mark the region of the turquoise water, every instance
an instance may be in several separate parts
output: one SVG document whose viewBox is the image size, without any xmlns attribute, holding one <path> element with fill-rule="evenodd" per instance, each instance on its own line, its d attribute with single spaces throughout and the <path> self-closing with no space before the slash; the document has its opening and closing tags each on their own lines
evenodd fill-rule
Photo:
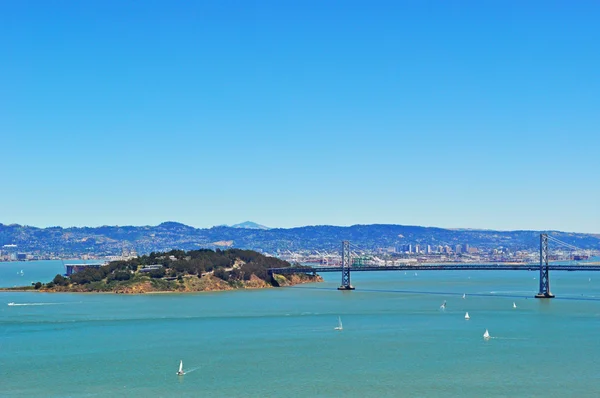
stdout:
<svg viewBox="0 0 600 398">
<path fill-rule="evenodd" d="M 552 300 L 531 299 L 538 286 L 535 272 L 438 271 L 413 273 L 395 272 L 353 273 L 354 292 L 338 292 L 339 274 L 326 274 L 324 283 L 278 289 L 192 294 L 121 295 L 91 294 L 0 293 L 0 396 L 86 397 L 91 396 L 166 397 L 178 396 L 203 397 L 470 397 L 597 397 L 600 386 L 597 374 L 600 363 L 600 347 L 596 333 L 600 320 L 600 273 L 552 272 L 552 290 L 559 298 Z M 174 375 L 181 359 L 188 373 L 182 377 Z M 334 331 L 338 316 L 342 317 L 344 331 Z M 485 342 L 481 335 L 488 328 L 492 338 Z M 448 303 L 445 312 L 439 308 L 444 299 Z M 468 322 L 463 317 L 467 310 L 472 318 Z"/>
<path fill-rule="evenodd" d="M 45 283 L 50 281 L 58 274 L 63 274 L 66 272 L 64 264 L 70 264 L 75 263 L 80 264 L 84 262 L 83 260 L 65 260 L 64 263 L 59 260 L 53 260 L 49 261 L 30 261 L 0 262 L 0 287 L 26 286 L 39 281 Z M 101 263 L 102 261 L 91 260 L 86 263 Z"/>
</svg>

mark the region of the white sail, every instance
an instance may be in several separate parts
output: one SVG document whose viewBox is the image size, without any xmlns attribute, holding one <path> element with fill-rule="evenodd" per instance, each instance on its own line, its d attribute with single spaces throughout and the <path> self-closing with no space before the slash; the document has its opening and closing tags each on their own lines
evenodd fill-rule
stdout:
<svg viewBox="0 0 600 398">
<path fill-rule="evenodd" d="M 469 320 L 470 318 L 469 314 L 470 313 L 466 312 L 465 317 L 466 320 Z"/>
<path fill-rule="evenodd" d="M 341 317 L 338 317 L 338 326 L 334 328 L 336 329 L 334 330 L 343 330 L 343 326 L 342 324 Z"/>
<path fill-rule="evenodd" d="M 466 298 L 466 294 L 463 294 L 462 298 L 465 299 Z"/>
<path fill-rule="evenodd" d="M 182 375 L 184 374 L 183 369 L 183 364 L 182 359 L 180 362 L 179 369 L 177 373 L 177 375 Z"/>
<path fill-rule="evenodd" d="M 488 330 L 486 328 L 484 335 L 483 333 L 483 338 L 485 339 L 489 339 L 490 337 Z"/>
<path fill-rule="evenodd" d="M 517 308 L 515 301 L 514 303 L 513 301 L 513 308 Z"/>
</svg>

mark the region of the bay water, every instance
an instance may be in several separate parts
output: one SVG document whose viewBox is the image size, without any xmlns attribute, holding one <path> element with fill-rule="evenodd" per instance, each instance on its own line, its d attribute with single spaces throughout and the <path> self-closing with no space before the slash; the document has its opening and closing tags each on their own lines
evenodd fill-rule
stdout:
<svg viewBox="0 0 600 398">
<path fill-rule="evenodd" d="M 190 294 L 156 294 L 134 295 L 0 292 L 0 396 L 15 397 L 43 396 L 48 397 L 338 397 L 597 397 L 600 393 L 600 344 L 597 334 L 600 324 L 600 272 L 551 272 L 553 300 L 533 299 L 538 287 L 538 273 L 523 271 L 393 271 L 351 274 L 355 292 L 337 292 L 340 274 L 324 274 L 325 282 L 285 288 Z M 21 280 L 47 282 L 63 269 L 60 261 L 18 263 L 0 263 L 0 286 L 13 286 Z M 185 376 L 176 376 L 180 359 L 184 362 Z M 334 331 L 340 316 L 345 329 Z M 492 338 L 485 341 L 482 336 L 487 328 Z M 471 320 L 463 319 L 468 310 Z"/>
</svg>

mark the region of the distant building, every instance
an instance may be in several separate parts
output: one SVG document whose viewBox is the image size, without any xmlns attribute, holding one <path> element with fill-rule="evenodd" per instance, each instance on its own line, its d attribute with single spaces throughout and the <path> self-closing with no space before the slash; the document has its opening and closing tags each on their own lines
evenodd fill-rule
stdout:
<svg viewBox="0 0 600 398">
<path fill-rule="evenodd" d="M 431 254 L 431 247 L 432 246 L 428 245 L 426 247 L 426 254 Z"/>
<path fill-rule="evenodd" d="M 456 245 L 455 248 L 455 253 L 458 254 L 462 253 L 462 246 L 460 245 Z"/>
<path fill-rule="evenodd" d="M 144 267 L 139 270 L 141 272 L 149 272 L 156 269 L 160 269 L 164 267 L 163 266 L 162 264 L 154 264 L 152 265 L 148 265 Z"/>
<path fill-rule="evenodd" d="M 17 259 L 17 245 L 13 244 L 7 244 L 2 246 L 3 256 L 10 261 L 13 261 Z"/>
<path fill-rule="evenodd" d="M 103 265 L 101 264 L 67 264 L 66 266 L 65 264 L 66 270 L 66 276 L 71 276 L 71 275 L 80 271 L 87 268 L 98 268 Z"/>
</svg>

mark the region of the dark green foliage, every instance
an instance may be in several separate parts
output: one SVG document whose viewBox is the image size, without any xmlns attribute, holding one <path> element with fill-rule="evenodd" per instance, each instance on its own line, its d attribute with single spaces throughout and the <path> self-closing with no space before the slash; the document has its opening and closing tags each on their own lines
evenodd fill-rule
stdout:
<svg viewBox="0 0 600 398">
<path fill-rule="evenodd" d="M 42 287 L 42 283 L 38 281 L 38 282 L 35 283 L 34 288 L 37 290 L 41 288 Z"/>
<path fill-rule="evenodd" d="M 68 285 L 69 282 L 68 279 L 59 274 L 57 274 L 54 278 L 52 282 L 56 285 L 60 286 L 64 286 Z"/>
<path fill-rule="evenodd" d="M 244 264 L 241 268 L 242 275 L 244 280 L 249 280 L 253 274 L 262 279 L 267 281 L 267 268 L 255 262 L 251 262 Z"/>
<path fill-rule="evenodd" d="M 164 277 L 166 273 L 165 268 L 158 268 L 160 269 L 155 269 L 149 272 L 149 276 L 152 278 L 160 278 Z"/>
<path fill-rule="evenodd" d="M 87 268 L 74 274 L 70 276 L 71 281 L 78 284 L 85 284 L 100 281 L 104 279 L 109 272 L 110 263 L 109 265 L 97 268 Z"/>
<path fill-rule="evenodd" d="M 214 276 L 221 279 L 225 281 L 228 281 L 230 277 L 230 273 L 221 268 L 218 269 L 214 271 Z"/>
<path fill-rule="evenodd" d="M 288 262 L 272 257 L 267 257 L 259 253 L 249 250 L 234 249 L 213 251 L 206 249 L 187 251 L 174 250 L 164 253 L 155 252 L 127 261 L 114 261 L 104 266 L 97 268 L 87 268 L 74 274 L 67 278 L 57 275 L 53 281 L 57 286 L 65 286 L 72 282 L 76 284 L 93 286 L 95 290 L 105 290 L 118 284 L 135 282 L 137 279 L 149 277 L 153 280 L 153 284 L 165 289 L 169 286 L 163 278 L 167 276 L 174 277 L 182 284 L 184 275 L 195 275 L 199 277 L 208 272 L 214 272 L 214 276 L 231 283 L 236 283 L 243 280 L 248 280 L 254 275 L 264 280 L 269 280 L 267 270 L 269 268 L 290 267 Z M 141 273 L 134 273 L 141 267 L 158 264 L 164 265 L 162 267 L 151 271 L 145 274 Z"/>
<path fill-rule="evenodd" d="M 130 272 L 126 271 L 116 271 L 112 276 L 112 278 L 109 278 L 117 281 L 125 281 L 131 279 L 132 274 Z"/>
</svg>

